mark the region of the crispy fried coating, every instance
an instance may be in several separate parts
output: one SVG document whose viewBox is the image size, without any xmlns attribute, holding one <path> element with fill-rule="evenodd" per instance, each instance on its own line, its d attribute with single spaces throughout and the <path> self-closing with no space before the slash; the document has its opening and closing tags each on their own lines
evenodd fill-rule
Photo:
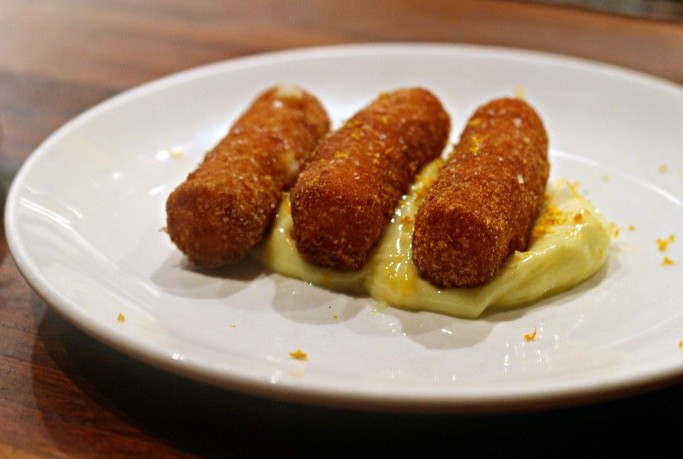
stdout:
<svg viewBox="0 0 683 459">
<path fill-rule="evenodd" d="M 543 201 L 549 173 L 548 138 L 541 118 L 530 105 L 520 99 L 503 98 L 492 101 L 478 108 L 469 120 L 458 142 L 420 206 L 416 215 L 412 240 L 412 257 L 423 278 L 433 284 L 442 288 L 475 286 L 489 281 L 513 251 L 527 249 L 531 230 Z"/>
<path fill-rule="evenodd" d="M 314 159 L 302 173 L 290 192 L 294 239 L 299 252 L 305 260 L 316 265 L 341 271 L 358 270 L 364 265 L 383 230 L 389 222 L 400 198 L 406 193 L 418 170 L 424 165 L 441 154 L 448 139 L 451 119 L 439 100 L 430 92 L 421 88 L 404 88 L 383 94 L 360 110 L 340 128 L 324 138 L 318 147 Z"/>
<path fill-rule="evenodd" d="M 245 258 L 249 250 L 262 240 L 277 211 L 283 192 L 292 185 L 301 169 L 310 158 L 318 142 L 329 130 L 330 122 L 324 106 L 312 95 L 298 87 L 281 85 L 268 89 L 258 96 L 232 127 L 228 133 L 204 158 L 198 166 L 169 196 L 166 204 L 167 218 L 167 231 L 171 239 L 193 264 L 203 268 L 214 268 L 235 263 Z"/>
</svg>

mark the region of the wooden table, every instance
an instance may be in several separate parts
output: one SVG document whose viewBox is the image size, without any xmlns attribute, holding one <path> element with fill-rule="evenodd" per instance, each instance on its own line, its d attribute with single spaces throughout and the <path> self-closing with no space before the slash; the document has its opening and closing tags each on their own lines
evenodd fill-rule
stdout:
<svg viewBox="0 0 683 459">
<path fill-rule="evenodd" d="M 599 435 L 603 445 L 663 442 L 678 434 L 683 418 L 683 387 L 679 385 L 603 403 L 568 409 L 496 416 L 408 415 L 372 414 L 296 406 L 254 398 L 209 387 L 148 367 L 91 339 L 48 308 L 18 273 L 3 236 L 0 252 L 0 457 L 100 457 L 104 456 L 191 457 L 330 455 L 409 455 L 446 448 L 455 455 L 486 450 L 527 454 L 586 450 L 585 437 Z M 621 65 L 683 84 L 683 24 L 675 20 L 651 20 L 526 2 L 421 0 L 268 1 L 94 0 L 0 0 L 0 122 L 3 134 L 0 149 L 0 168 L 6 180 L 49 133 L 88 107 L 132 87 L 170 73 L 211 62 L 267 51 L 318 45 L 364 42 L 420 41 L 498 45 L 559 53 Z M 643 430 L 655 421 L 664 421 L 658 430 Z"/>
</svg>

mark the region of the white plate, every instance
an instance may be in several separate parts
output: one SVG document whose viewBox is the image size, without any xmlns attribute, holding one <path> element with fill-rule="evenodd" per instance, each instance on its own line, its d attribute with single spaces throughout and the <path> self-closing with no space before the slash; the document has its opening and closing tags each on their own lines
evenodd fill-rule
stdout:
<svg viewBox="0 0 683 459">
<path fill-rule="evenodd" d="M 683 303 L 680 286 L 683 270 L 683 90 L 677 85 L 619 68 L 546 54 L 483 47 L 419 44 L 345 46 L 289 51 L 232 60 L 180 73 L 128 91 L 85 112 L 50 136 L 27 161 L 12 185 L 6 206 L 6 234 L 17 265 L 32 287 L 58 312 L 98 340 L 152 365 L 229 389 L 292 402 L 367 410 L 445 412 L 518 410 L 581 403 L 626 395 L 683 379 Z M 552 176 L 578 180 L 581 190 L 621 229 L 605 270 L 581 286 L 530 306 L 469 320 L 388 308 L 379 311 L 371 299 L 336 294 L 247 265 L 209 277 L 189 270 L 163 230 L 166 198 L 260 90 L 279 82 L 297 83 L 318 95 L 337 124 L 382 91 L 419 84 L 438 94 L 452 116 L 455 136 L 474 107 L 494 97 L 523 93 L 544 117 L 551 139 Z M 667 252 L 658 251 L 656 239 L 677 235 Z M 309 354 L 306 361 L 289 357 L 298 348 Z M 660 266 L 665 255 L 676 264 Z M 536 329 L 534 342 L 523 338 Z"/>
</svg>

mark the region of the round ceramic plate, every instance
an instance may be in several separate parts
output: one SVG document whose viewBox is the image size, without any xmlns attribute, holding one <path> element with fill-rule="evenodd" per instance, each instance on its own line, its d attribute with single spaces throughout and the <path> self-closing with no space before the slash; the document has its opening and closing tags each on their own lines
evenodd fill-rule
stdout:
<svg viewBox="0 0 683 459">
<path fill-rule="evenodd" d="M 345 46 L 288 51 L 242 58 L 186 71 L 130 90 L 83 113 L 50 136 L 28 159 L 12 185 L 6 205 L 6 230 L 11 252 L 22 274 L 43 299 L 71 322 L 100 341 L 152 365 L 227 389 L 291 402 L 366 410 L 437 412 L 508 411 L 573 404 L 629 395 L 683 379 L 683 305 L 679 283 L 683 276 L 683 94 L 680 86 L 627 70 L 564 57 L 517 50 L 455 45 L 396 44 Z M 337 125 L 381 92 L 407 86 L 423 86 L 438 95 L 452 116 L 454 139 L 475 107 L 495 97 L 523 95 L 544 118 L 551 142 L 551 180 L 561 177 L 577 181 L 581 190 L 619 230 L 605 268 L 588 281 L 568 291 L 521 308 L 488 312 L 476 321 L 377 306 L 371 298 L 339 294 L 264 271 L 252 262 L 209 275 L 192 270 L 165 234 L 165 200 L 259 92 L 277 83 L 296 83 L 318 96 Z M 304 361 L 289 354 L 299 349 L 308 356 Z"/>
</svg>

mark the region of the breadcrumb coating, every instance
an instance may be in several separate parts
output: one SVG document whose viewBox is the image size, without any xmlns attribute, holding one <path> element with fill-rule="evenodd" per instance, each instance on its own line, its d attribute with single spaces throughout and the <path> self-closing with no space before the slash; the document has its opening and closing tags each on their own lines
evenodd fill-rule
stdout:
<svg viewBox="0 0 683 459">
<path fill-rule="evenodd" d="M 228 133 L 204 158 L 198 166 L 169 196 L 166 204 L 167 220 L 167 231 L 171 239 L 193 264 L 203 268 L 214 268 L 236 263 L 245 258 L 249 250 L 262 240 L 277 211 L 283 192 L 293 184 L 300 171 L 309 160 L 319 141 L 329 130 L 330 122 L 325 109 L 315 97 L 299 87 L 280 85 L 269 89 L 260 94 L 234 124 Z"/>
<path fill-rule="evenodd" d="M 516 98 L 500 98 L 489 102 L 478 108 L 469 120 L 456 146 L 444 165 L 417 212 L 412 240 L 412 257 L 423 278 L 433 284 L 443 288 L 477 286 L 490 280 L 500 268 L 507 257 L 516 250 L 526 250 L 534 223 L 543 202 L 549 173 L 548 138 L 541 118 L 528 103 Z"/>
<path fill-rule="evenodd" d="M 405 88 L 381 94 L 320 143 L 313 160 L 303 172 L 290 192 L 293 223 L 293 237 L 299 252 L 305 260 L 316 265 L 341 271 L 359 270 L 366 262 L 370 253 L 390 219 L 401 196 L 406 193 L 418 170 L 427 163 L 440 155 L 445 147 L 450 129 L 450 117 L 434 94 L 422 88 Z"/>
</svg>

